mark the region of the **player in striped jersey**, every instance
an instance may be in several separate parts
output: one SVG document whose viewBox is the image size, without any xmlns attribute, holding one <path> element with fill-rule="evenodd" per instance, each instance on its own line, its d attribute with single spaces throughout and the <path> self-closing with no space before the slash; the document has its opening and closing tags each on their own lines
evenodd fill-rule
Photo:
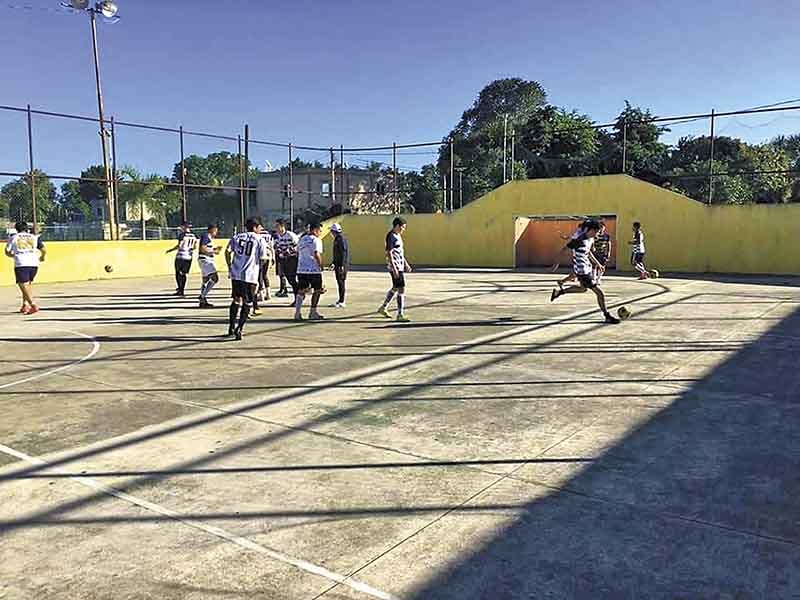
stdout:
<svg viewBox="0 0 800 600">
<path fill-rule="evenodd" d="M 651 276 L 644 263 L 646 253 L 644 232 L 642 231 L 640 222 L 633 222 L 633 229 L 634 239 L 628 243 L 632 246 L 631 263 L 639 273 L 639 279 L 647 279 Z"/>
<path fill-rule="evenodd" d="M 568 245 L 573 252 L 573 270 L 580 285 L 563 288 L 557 288 L 552 291 L 551 302 L 564 294 L 573 293 L 583 293 L 590 289 L 596 295 L 598 304 L 605 318 L 606 323 L 618 324 L 620 321 L 608 312 L 605 302 L 605 296 L 602 290 L 596 282 L 593 276 L 594 267 L 598 268 L 601 273 L 604 269 L 592 252 L 595 237 L 602 227 L 600 223 L 594 220 L 588 220 L 584 225 L 584 232 L 578 237 L 570 241 Z"/>
<path fill-rule="evenodd" d="M 392 287 L 387 293 L 384 301 L 377 312 L 387 318 L 391 318 L 387 308 L 395 294 L 397 295 L 397 314 L 396 321 L 401 322 L 410 322 L 404 313 L 405 303 L 405 273 L 413 271 L 405 257 L 402 235 L 406 229 L 407 225 L 404 219 L 398 217 L 393 220 L 393 228 L 387 233 L 385 246 L 388 269 L 392 279 Z"/>
<path fill-rule="evenodd" d="M 594 272 L 595 283 L 599 284 L 604 273 L 611 256 L 612 244 L 612 239 L 606 228 L 605 224 L 601 222 L 601 228 L 595 238 L 593 249 L 592 251 L 600 266 L 595 267 Z"/>
<path fill-rule="evenodd" d="M 272 234 L 266 229 L 262 229 L 260 236 L 264 239 L 266 254 L 266 259 L 260 273 L 258 288 L 256 295 L 253 314 L 259 313 L 257 301 L 268 301 L 271 297 L 270 288 L 269 271 L 274 261 L 274 240 Z"/>
<path fill-rule="evenodd" d="M 299 237 L 287 227 L 287 222 L 283 219 L 276 220 L 276 228 L 275 247 L 277 263 L 277 269 L 280 285 L 278 293 L 276 293 L 276 297 L 288 297 L 287 281 L 296 296 L 297 287 L 298 247 Z M 294 299 L 292 305 L 294 307 Z"/>
<path fill-rule="evenodd" d="M 217 225 L 209 225 L 206 232 L 201 235 L 198 248 L 198 262 L 203 280 L 199 298 L 199 308 L 213 308 L 212 304 L 208 302 L 208 295 L 219 280 L 219 276 L 215 264 L 215 257 L 221 250 L 220 246 L 214 247 L 213 240 L 218 236 L 218 229 Z"/>
<path fill-rule="evenodd" d="M 261 268 L 266 258 L 266 251 L 264 241 L 260 234 L 262 227 L 258 219 L 250 217 L 245 224 L 246 231 L 236 235 L 230 240 L 225 252 L 225 256 L 232 282 L 232 301 L 229 311 L 229 324 L 228 335 L 235 335 L 236 340 L 241 340 L 243 328 L 249 316 L 254 291 L 257 286 Z"/>
<path fill-rule="evenodd" d="M 192 231 L 192 225 L 185 221 L 181 223 L 177 237 L 177 242 L 175 246 L 166 251 L 167 254 L 177 251 L 175 262 L 175 277 L 177 286 L 175 295 L 181 297 L 185 296 L 185 289 L 187 281 L 187 277 L 190 270 L 194 251 L 199 241 Z"/>
</svg>

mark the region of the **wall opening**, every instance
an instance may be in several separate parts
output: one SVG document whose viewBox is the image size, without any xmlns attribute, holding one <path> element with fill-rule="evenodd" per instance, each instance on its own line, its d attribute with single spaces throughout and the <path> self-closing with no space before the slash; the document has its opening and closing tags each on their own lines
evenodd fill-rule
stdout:
<svg viewBox="0 0 800 600">
<path fill-rule="evenodd" d="M 539 216 L 517 217 L 515 221 L 515 267 L 549 267 L 558 262 L 565 263 L 566 257 L 561 255 L 561 250 L 570 236 L 587 216 L 561 215 L 563 216 Z M 617 219 L 615 215 L 599 215 L 593 217 L 600 220 L 605 224 L 612 241 L 611 254 L 608 267 L 612 269 L 616 268 L 619 241 L 616 234 Z"/>
</svg>

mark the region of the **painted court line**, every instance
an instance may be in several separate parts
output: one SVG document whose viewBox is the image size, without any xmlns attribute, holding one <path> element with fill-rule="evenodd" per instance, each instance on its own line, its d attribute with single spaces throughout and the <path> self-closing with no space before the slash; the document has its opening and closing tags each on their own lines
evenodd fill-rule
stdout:
<svg viewBox="0 0 800 600">
<path fill-rule="evenodd" d="M 15 381 L 10 382 L 0 385 L 0 389 L 3 389 L 40 379 L 66 370 L 71 368 L 94 357 L 100 349 L 101 344 L 92 336 L 75 331 L 65 330 L 69 333 L 82 337 L 92 342 L 92 348 L 90 352 L 81 358 L 60 367 L 52 369 Z"/>
<path fill-rule="evenodd" d="M 394 596 L 372 587 L 367 584 L 301 559 L 297 559 L 260 545 L 246 538 L 236 535 L 218 527 L 193 519 L 184 518 L 176 511 L 115 489 L 89 477 L 69 476 L 70 480 L 128 503 L 169 518 L 247 549 L 307 572 L 324 578 L 381 600 L 400 600 Z M 4 445 L 0 443 L 0 452 L 37 466 L 47 467 L 50 463 L 37 457 L 33 457 Z M 54 473 L 65 474 L 54 469 Z"/>
</svg>

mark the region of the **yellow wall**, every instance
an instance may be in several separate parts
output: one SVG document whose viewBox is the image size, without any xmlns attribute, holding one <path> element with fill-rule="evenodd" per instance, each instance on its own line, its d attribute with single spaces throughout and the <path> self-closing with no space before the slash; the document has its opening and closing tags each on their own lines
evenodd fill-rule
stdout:
<svg viewBox="0 0 800 600">
<path fill-rule="evenodd" d="M 173 268 L 175 253 L 165 254 L 166 250 L 176 245 L 174 239 L 165 241 L 91 241 L 69 242 L 46 242 L 47 254 L 45 262 L 41 265 L 35 281 L 38 283 L 123 278 L 173 274 Z M 12 259 L 4 257 L 0 285 L 13 284 L 14 280 Z M 221 271 L 226 268 L 222 253 L 217 259 L 217 266 Z M 215 245 L 225 247 L 227 240 L 215 240 Z M 113 271 L 109 274 L 105 270 L 106 265 L 113 266 Z M 195 273 L 199 272 L 197 265 L 193 264 L 192 269 Z"/>
<path fill-rule="evenodd" d="M 706 206 L 678 194 L 624 175 L 515 181 L 497 189 L 453 214 L 426 214 L 405 216 L 409 225 L 404 237 L 410 264 L 447 266 L 514 267 L 515 217 L 538 216 L 617 214 L 620 269 L 631 269 L 626 259 L 632 223 L 637 220 L 642 222 L 646 237 L 648 264 L 665 271 L 686 272 L 772 273 L 779 274 L 800 273 L 800 248 L 793 240 L 800 215 L 800 205 Z M 384 236 L 391 226 L 392 216 L 343 215 L 339 219 L 350 242 L 353 264 L 384 265 Z"/>
</svg>

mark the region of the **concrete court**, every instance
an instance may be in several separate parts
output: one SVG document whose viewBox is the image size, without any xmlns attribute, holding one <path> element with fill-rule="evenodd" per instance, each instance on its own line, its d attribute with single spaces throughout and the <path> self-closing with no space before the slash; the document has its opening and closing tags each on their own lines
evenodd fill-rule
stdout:
<svg viewBox="0 0 800 600">
<path fill-rule="evenodd" d="M 662 279 L 648 283 L 612 276 L 604 283 L 612 302 L 625 302 L 636 315 L 622 326 L 601 326 L 590 295 L 548 301 L 553 275 L 505 271 L 438 270 L 409 275 L 409 324 L 400 326 L 372 315 L 387 285 L 386 273 L 353 272 L 347 310 L 325 309 L 328 322 L 297 324 L 288 320 L 292 312 L 274 299 L 247 328 L 244 342 L 224 341 L 227 283 L 213 293 L 219 309 L 199 311 L 193 300 L 171 299 L 169 278 L 41 285 L 42 314 L 21 318 L 14 287 L 0 287 L 0 599 L 453 599 L 587 598 L 591 599 L 800 598 L 800 290 L 793 278 Z"/>
</svg>

